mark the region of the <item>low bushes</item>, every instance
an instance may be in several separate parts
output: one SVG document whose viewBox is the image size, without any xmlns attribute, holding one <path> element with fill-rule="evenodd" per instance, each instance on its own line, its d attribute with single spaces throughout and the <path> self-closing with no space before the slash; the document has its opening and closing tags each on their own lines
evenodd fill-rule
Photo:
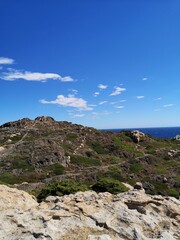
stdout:
<svg viewBox="0 0 180 240">
<path fill-rule="evenodd" d="M 92 166 L 96 166 L 101 165 L 101 163 L 99 159 L 89 158 L 78 155 L 72 155 L 71 158 L 71 163 L 77 164 L 77 165 Z"/>
<path fill-rule="evenodd" d="M 109 192 L 113 194 L 117 194 L 129 190 L 124 184 L 117 180 L 109 178 L 101 178 L 101 179 L 96 182 L 98 183 L 96 183 L 92 186 L 92 190 L 96 191 L 97 192 Z"/>
<path fill-rule="evenodd" d="M 46 171 L 50 171 L 54 174 L 56 175 L 60 175 L 64 173 L 64 168 L 61 164 L 57 163 L 53 163 L 55 164 L 52 164 L 45 168 Z"/>
<path fill-rule="evenodd" d="M 68 194 L 72 194 L 77 192 L 80 191 L 84 191 L 88 190 L 88 188 L 85 184 L 75 183 L 74 181 L 66 180 L 61 180 L 48 185 L 43 189 L 41 191 L 37 197 L 38 201 L 42 201 L 43 200 L 48 196 L 60 196 Z"/>
<path fill-rule="evenodd" d="M 116 193 L 124 192 L 128 190 L 129 189 L 120 182 L 120 181 L 108 178 L 103 178 L 99 180 L 96 183 L 90 187 L 88 187 L 88 185 L 81 183 L 77 183 L 73 181 L 69 180 L 63 180 L 52 183 L 43 188 L 37 196 L 38 201 L 40 202 L 44 200 L 47 196 L 60 196 L 64 195 L 73 194 L 79 191 L 87 191 L 89 188 L 97 192 L 105 192 L 107 191 L 113 194 L 118 194 Z"/>
<path fill-rule="evenodd" d="M 108 150 L 104 148 L 101 144 L 95 141 L 91 141 L 93 142 L 88 142 L 88 145 L 93 148 L 94 151 L 99 154 L 107 154 L 108 152 Z"/>
</svg>

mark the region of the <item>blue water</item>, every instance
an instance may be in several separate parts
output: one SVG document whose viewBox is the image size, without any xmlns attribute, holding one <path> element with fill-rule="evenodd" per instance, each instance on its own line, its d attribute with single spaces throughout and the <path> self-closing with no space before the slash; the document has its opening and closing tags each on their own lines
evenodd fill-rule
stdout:
<svg viewBox="0 0 180 240">
<path fill-rule="evenodd" d="M 176 136 L 176 135 L 180 135 L 180 127 L 161 127 L 159 128 L 137 128 L 131 129 L 133 128 L 129 129 L 105 129 L 107 132 L 107 130 L 110 131 L 116 132 L 116 133 L 121 131 L 124 130 L 138 130 L 146 134 L 148 134 L 154 137 L 159 138 L 172 138 Z"/>
</svg>

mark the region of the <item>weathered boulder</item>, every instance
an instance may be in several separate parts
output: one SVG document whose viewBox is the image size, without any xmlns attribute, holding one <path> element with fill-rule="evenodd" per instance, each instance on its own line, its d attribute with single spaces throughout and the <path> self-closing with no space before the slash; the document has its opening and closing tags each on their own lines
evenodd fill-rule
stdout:
<svg viewBox="0 0 180 240">
<path fill-rule="evenodd" d="M 133 130 L 132 132 L 131 130 L 131 134 L 133 139 L 136 143 L 139 143 L 141 140 L 141 138 L 142 140 L 145 135 L 144 133 L 137 130 Z"/>
<path fill-rule="evenodd" d="M 35 121 L 46 122 L 47 124 L 47 122 L 51 123 L 55 121 L 52 117 L 48 116 L 40 116 L 36 118 L 35 117 Z"/>
<path fill-rule="evenodd" d="M 180 239 L 180 201 L 172 197 L 152 196 L 145 194 L 144 190 L 131 190 L 125 193 L 114 195 L 107 193 L 97 193 L 92 191 L 82 192 L 61 197 L 50 196 L 43 202 L 39 204 L 29 195 L 25 192 L 10 188 L 0 185 L 0 239 L 23 240 L 47 239 L 51 240 L 122 240 L 126 239 L 146 240 L 156 239 L 169 240 Z"/>
<path fill-rule="evenodd" d="M 176 135 L 174 139 L 176 140 L 180 140 L 180 135 Z"/>
</svg>

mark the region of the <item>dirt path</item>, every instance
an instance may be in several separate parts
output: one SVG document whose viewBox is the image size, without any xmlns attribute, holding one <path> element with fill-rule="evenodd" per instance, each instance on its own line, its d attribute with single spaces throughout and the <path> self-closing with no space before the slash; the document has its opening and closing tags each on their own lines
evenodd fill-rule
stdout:
<svg viewBox="0 0 180 240">
<path fill-rule="evenodd" d="M 0 158 L 1 160 L 1 158 L 6 156 L 12 153 L 15 148 L 22 143 L 25 138 L 28 134 L 28 132 L 26 132 L 21 139 L 17 142 L 13 144 L 11 144 L 9 148 L 3 148 L 5 149 L 1 151 Z"/>
</svg>

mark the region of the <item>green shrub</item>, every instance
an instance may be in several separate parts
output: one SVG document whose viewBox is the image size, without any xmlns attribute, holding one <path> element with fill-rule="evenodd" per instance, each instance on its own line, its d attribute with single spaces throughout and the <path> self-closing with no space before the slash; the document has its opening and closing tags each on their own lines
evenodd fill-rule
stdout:
<svg viewBox="0 0 180 240">
<path fill-rule="evenodd" d="M 131 164 L 130 167 L 130 171 L 134 173 L 137 173 L 141 171 L 142 169 L 143 171 L 143 165 L 141 163 L 137 163 L 135 162 Z"/>
<path fill-rule="evenodd" d="M 121 131 L 118 135 L 119 138 L 123 141 L 129 142 L 133 142 L 132 138 L 130 136 L 130 132 L 128 131 Z"/>
<path fill-rule="evenodd" d="M 11 165 L 11 168 L 16 169 L 20 169 L 29 171 L 33 171 L 34 170 L 34 166 L 33 166 L 29 164 L 24 160 L 22 159 L 17 159 L 19 160 L 14 160 Z"/>
<path fill-rule="evenodd" d="M 114 145 L 120 147 L 121 149 L 130 153 L 135 153 L 137 151 L 134 144 L 131 142 L 126 142 L 122 141 L 119 137 L 115 137 L 113 138 L 114 142 Z"/>
<path fill-rule="evenodd" d="M 101 163 L 99 159 L 93 159 L 85 157 L 78 155 L 72 155 L 71 158 L 71 163 L 75 163 L 73 164 L 88 166 L 88 165 L 90 166 L 94 166 L 101 165 Z"/>
<path fill-rule="evenodd" d="M 11 138 L 10 139 L 14 142 L 20 141 L 22 138 L 21 134 L 20 136 L 15 136 Z"/>
<path fill-rule="evenodd" d="M 57 163 L 55 163 L 50 165 L 45 169 L 51 171 L 56 175 L 60 175 L 64 173 L 64 168 L 61 164 Z"/>
<path fill-rule="evenodd" d="M 19 183 L 20 182 L 19 178 L 10 173 L 2 173 L 0 176 L 0 182 L 3 183 L 8 184 L 12 184 Z"/>
<path fill-rule="evenodd" d="M 162 166 L 157 166 L 154 170 L 155 173 L 159 174 L 163 174 L 167 173 L 167 170 Z"/>
<path fill-rule="evenodd" d="M 124 181 L 124 177 L 123 177 L 121 169 L 117 166 L 111 166 L 107 169 L 109 170 L 103 171 L 99 171 L 97 174 L 97 179 L 107 178 L 114 179 L 120 181 Z"/>
<path fill-rule="evenodd" d="M 68 135 L 67 133 L 66 140 L 75 140 L 77 138 L 77 134 L 73 133 L 69 133 Z"/>
<path fill-rule="evenodd" d="M 88 142 L 88 145 L 93 148 L 93 150 L 97 152 L 99 154 L 107 154 L 108 152 L 108 150 L 103 147 L 100 143 L 94 141 L 92 142 Z"/>
<path fill-rule="evenodd" d="M 171 188 L 167 190 L 167 193 L 168 195 L 176 198 L 179 199 L 179 193 L 175 188 Z"/>
<path fill-rule="evenodd" d="M 155 154 L 156 152 L 156 150 L 153 146 L 149 145 L 146 147 L 146 153 L 149 154 Z"/>
<path fill-rule="evenodd" d="M 48 196 L 61 196 L 75 193 L 79 191 L 84 191 L 88 190 L 87 186 L 85 184 L 75 183 L 74 181 L 66 180 L 61 180 L 48 185 L 44 188 L 41 191 L 37 197 L 38 201 L 42 201 L 43 200 Z"/>
<path fill-rule="evenodd" d="M 115 156 L 109 156 L 105 159 L 104 160 L 104 161 L 110 164 L 115 164 L 119 163 L 123 161 L 123 158 L 122 158 Z"/>
<path fill-rule="evenodd" d="M 28 163 L 29 155 L 27 154 L 20 154 L 16 153 L 12 153 L 7 156 L 7 162 L 9 159 L 11 163 L 10 168 L 13 169 L 20 169 L 28 171 L 32 171 L 34 170 L 34 166 L 33 166 Z"/>
<path fill-rule="evenodd" d="M 67 144 L 62 144 L 62 146 L 65 151 L 69 151 L 74 150 L 74 149 L 73 145 Z"/>
<path fill-rule="evenodd" d="M 97 192 L 109 192 L 113 194 L 118 194 L 118 193 L 127 191 L 128 189 L 124 184 L 117 180 L 116 180 L 109 178 L 103 178 L 99 180 L 98 179 L 97 183 L 96 183 L 92 186 L 92 190 L 96 191 Z"/>
</svg>

